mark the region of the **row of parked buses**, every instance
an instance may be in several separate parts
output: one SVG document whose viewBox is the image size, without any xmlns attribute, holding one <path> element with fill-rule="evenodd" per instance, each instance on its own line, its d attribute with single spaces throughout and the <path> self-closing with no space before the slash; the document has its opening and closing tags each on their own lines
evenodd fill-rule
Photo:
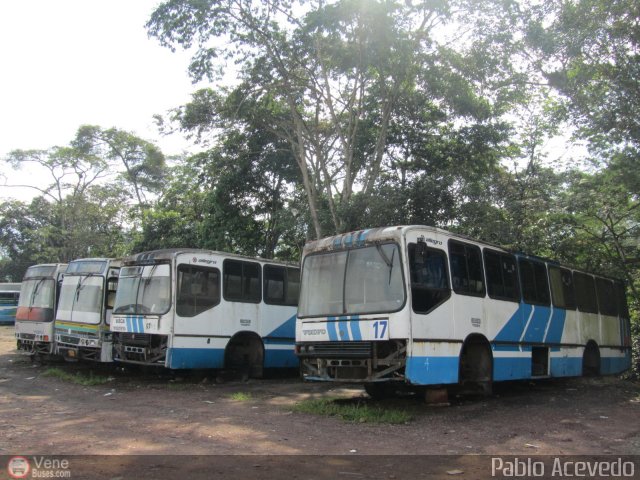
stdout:
<svg viewBox="0 0 640 480">
<path fill-rule="evenodd" d="M 142 253 L 123 259 L 82 259 L 63 264 L 37 265 L 29 268 L 23 281 L 16 318 L 17 349 L 32 354 L 57 354 L 72 359 L 152 365 L 175 369 L 241 369 L 256 377 L 267 367 L 299 367 L 307 380 L 362 383 L 372 396 L 400 386 L 472 385 L 488 392 L 493 381 L 619 373 L 631 366 L 630 324 L 623 282 L 559 265 L 551 261 L 518 254 L 439 229 L 422 226 L 399 226 L 359 231 L 311 242 L 305 246 L 300 268 L 296 265 L 205 250 L 165 250 Z"/>
</svg>

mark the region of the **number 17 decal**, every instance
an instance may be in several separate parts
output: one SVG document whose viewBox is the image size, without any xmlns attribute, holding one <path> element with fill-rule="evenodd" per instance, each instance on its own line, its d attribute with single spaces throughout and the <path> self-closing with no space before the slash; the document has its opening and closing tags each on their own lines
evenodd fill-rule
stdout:
<svg viewBox="0 0 640 480">
<path fill-rule="evenodd" d="M 388 324 L 388 320 L 379 320 L 373 323 L 374 333 L 374 338 L 377 339 L 384 339 Z"/>
</svg>

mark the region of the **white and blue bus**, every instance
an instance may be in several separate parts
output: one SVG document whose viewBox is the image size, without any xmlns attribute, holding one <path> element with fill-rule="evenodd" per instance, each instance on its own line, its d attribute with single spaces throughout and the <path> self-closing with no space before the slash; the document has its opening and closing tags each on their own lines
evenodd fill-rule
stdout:
<svg viewBox="0 0 640 480">
<path fill-rule="evenodd" d="M 260 376 L 264 368 L 280 368 L 297 367 L 299 363 L 294 351 L 296 309 L 299 291 L 300 277 L 299 267 L 283 263 L 206 250 L 182 250 L 174 249 L 142 253 L 123 259 L 110 328 L 113 333 L 114 361 L 137 364 L 162 366 L 172 369 L 242 369 L 247 375 Z"/>
<path fill-rule="evenodd" d="M 296 329 L 296 347 L 304 377 L 308 380 L 362 382 L 369 394 L 376 395 L 395 385 L 425 386 L 474 385 L 487 392 L 493 381 L 619 373 L 629 368 L 631 363 L 630 323 L 623 282 L 562 266 L 551 261 L 518 254 L 436 228 L 421 226 L 397 226 L 354 232 L 307 243 L 303 252 L 301 292 Z"/>
<path fill-rule="evenodd" d="M 18 306 L 16 313 L 15 330 L 18 351 L 31 355 L 51 355 L 55 353 L 54 323 L 62 280 L 68 264 L 39 264 L 28 268 L 22 281 Z"/>
<path fill-rule="evenodd" d="M 114 303 L 121 260 L 106 258 L 87 258 L 74 260 L 69 263 L 62 282 L 59 303 L 57 310 L 55 325 L 56 353 L 69 360 L 88 360 L 106 362 L 112 361 L 112 352 L 111 333 L 109 329 L 110 319 Z"/>
<path fill-rule="evenodd" d="M 15 321 L 16 312 L 19 300 L 21 283 L 0 283 L 0 325 L 13 325 Z"/>
</svg>

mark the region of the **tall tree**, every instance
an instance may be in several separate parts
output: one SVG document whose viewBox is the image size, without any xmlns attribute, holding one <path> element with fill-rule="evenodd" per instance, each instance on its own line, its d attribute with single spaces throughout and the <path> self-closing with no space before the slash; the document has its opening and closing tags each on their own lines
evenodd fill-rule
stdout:
<svg viewBox="0 0 640 480">
<path fill-rule="evenodd" d="M 579 130 L 579 135 L 591 141 L 591 147 L 622 150 L 631 148 L 635 153 L 636 159 L 640 150 L 640 121 L 637 114 L 640 109 L 640 90 L 638 86 L 640 71 L 640 4 L 633 0 L 546 0 L 541 4 L 529 8 L 530 21 L 527 28 L 527 39 L 538 55 L 537 64 L 551 86 L 557 90 L 565 100 L 563 107 Z"/>
<path fill-rule="evenodd" d="M 207 78 L 220 80 L 225 59 L 235 62 L 240 80 L 228 95 L 200 93 L 183 117 L 183 128 L 207 132 L 235 120 L 241 124 L 254 115 L 264 120 L 261 126 L 286 141 L 299 169 L 315 237 L 323 234 L 322 204 L 326 204 L 332 232 L 338 232 L 347 227 L 340 213 L 348 209 L 354 193 L 370 200 L 388 155 L 390 131 L 395 123 L 394 115 L 401 99 L 419 92 L 433 105 L 439 105 L 450 120 L 484 122 L 503 110 L 518 82 L 505 82 L 504 73 L 513 73 L 507 60 L 513 43 L 508 26 L 513 12 L 501 2 L 482 1 L 412 2 L 353 0 L 294 2 L 287 0 L 170 0 L 160 5 L 148 23 L 149 33 L 171 48 L 198 46 L 190 70 L 194 80 Z M 205 123 L 190 124 L 187 113 L 198 112 Z M 487 12 L 496 14 L 493 21 L 486 21 Z M 225 96 L 233 102 L 221 101 Z"/>
<path fill-rule="evenodd" d="M 166 166 L 164 155 L 157 146 L 136 136 L 132 133 L 114 128 L 106 129 L 97 126 L 85 125 L 80 127 L 72 144 L 74 148 L 88 156 L 99 158 L 109 163 L 120 171 L 120 176 L 125 182 L 133 187 L 134 195 L 138 205 L 144 205 L 148 202 L 147 195 L 157 193 L 161 188 Z"/>
</svg>

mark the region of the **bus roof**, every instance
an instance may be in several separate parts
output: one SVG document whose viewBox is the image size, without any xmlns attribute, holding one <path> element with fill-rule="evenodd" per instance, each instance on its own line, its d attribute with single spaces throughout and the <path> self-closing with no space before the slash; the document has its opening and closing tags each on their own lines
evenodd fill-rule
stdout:
<svg viewBox="0 0 640 480">
<path fill-rule="evenodd" d="M 128 256 L 123 259 L 123 265 L 130 265 L 144 263 L 152 263 L 157 261 L 170 260 L 175 258 L 179 255 L 185 254 L 202 255 L 216 255 L 245 260 L 251 260 L 287 266 L 298 266 L 295 263 L 257 257 L 244 256 L 238 254 L 205 249 L 183 248 L 174 248 L 170 249 L 165 249 L 142 252 Z"/>
<path fill-rule="evenodd" d="M 465 235 L 452 232 L 437 227 L 422 225 L 399 225 L 359 230 L 307 242 L 303 251 L 304 256 L 311 253 L 345 249 L 401 239 L 410 231 L 417 230 L 445 236 L 454 239 L 469 241 L 517 256 L 539 261 L 555 266 L 560 266 L 575 271 L 608 279 L 617 282 L 625 282 L 619 278 L 591 272 L 566 264 L 562 264 L 556 260 L 545 258 L 530 254 L 510 250 L 496 244 L 476 239 Z"/>
<path fill-rule="evenodd" d="M 53 277 L 59 273 L 63 273 L 66 271 L 67 265 L 66 263 L 53 263 L 51 264 L 39 264 L 28 267 L 24 277 L 25 279 L 30 278 L 40 278 Z"/>
<path fill-rule="evenodd" d="M 378 243 L 403 238 L 409 231 L 416 230 L 422 231 L 454 238 L 463 239 L 491 246 L 498 249 L 505 250 L 498 246 L 479 241 L 466 236 L 435 227 L 422 225 L 402 225 L 398 226 L 380 227 L 355 231 L 329 237 L 309 242 L 304 246 L 304 253 L 331 250 L 336 250 Z"/>
</svg>

